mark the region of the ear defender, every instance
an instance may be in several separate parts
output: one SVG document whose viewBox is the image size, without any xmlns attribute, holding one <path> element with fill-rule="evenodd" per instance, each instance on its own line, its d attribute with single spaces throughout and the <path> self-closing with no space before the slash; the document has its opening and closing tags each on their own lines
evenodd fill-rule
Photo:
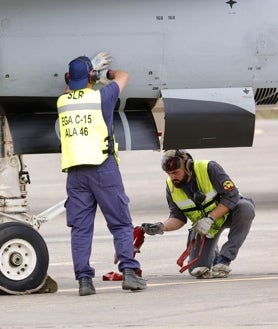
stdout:
<svg viewBox="0 0 278 329">
<path fill-rule="evenodd" d="M 194 163 L 192 156 L 188 153 L 181 152 L 180 150 L 176 150 L 176 154 L 175 155 L 180 158 L 184 160 L 184 168 L 187 173 L 191 173 L 193 171 L 193 167 Z"/>
<path fill-rule="evenodd" d="M 193 171 L 193 165 L 194 163 L 192 159 L 191 158 L 187 158 L 189 159 L 185 160 L 184 166 L 186 171 L 190 173 Z"/>
<path fill-rule="evenodd" d="M 70 81 L 70 77 L 69 72 L 66 72 L 64 76 L 65 82 L 67 85 L 68 85 Z"/>
<path fill-rule="evenodd" d="M 100 75 L 99 71 L 96 71 L 92 69 L 89 71 L 89 75 L 88 79 L 89 83 L 94 83 L 100 79 Z"/>
</svg>

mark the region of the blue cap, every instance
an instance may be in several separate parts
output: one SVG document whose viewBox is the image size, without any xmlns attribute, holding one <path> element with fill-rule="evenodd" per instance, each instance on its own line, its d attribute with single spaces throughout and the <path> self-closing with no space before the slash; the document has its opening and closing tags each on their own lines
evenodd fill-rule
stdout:
<svg viewBox="0 0 278 329">
<path fill-rule="evenodd" d="M 89 74 L 92 69 L 93 69 L 91 61 L 88 57 L 84 56 L 80 56 L 73 60 L 69 63 L 69 75 L 70 77 L 69 86 L 71 90 L 83 89 L 87 86 L 89 79 Z"/>
</svg>

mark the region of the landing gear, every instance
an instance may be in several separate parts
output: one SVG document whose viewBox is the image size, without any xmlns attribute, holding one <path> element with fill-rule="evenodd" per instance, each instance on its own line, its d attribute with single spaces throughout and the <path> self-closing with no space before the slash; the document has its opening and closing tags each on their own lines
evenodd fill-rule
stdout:
<svg viewBox="0 0 278 329">
<path fill-rule="evenodd" d="M 0 294 L 20 294 L 37 293 L 56 292 L 58 288 L 56 283 L 47 273 L 49 262 L 49 256 L 46 244 L 38 231 L 42 223 L 60 214 L 64 209 L 62 202 L 36 216 L 30 214 L 28 199 L 28 195 L 26 185 L 30 183 L 30 178 L 23 160 L 23 155 L 14 153 L 13 145 L 14 145 L 6 116 L 0 112 Z"/>
<path fill-rule="evenodd" d="M 0 225 L 0 257 L 1 261 L 0 266 L 0 289 L 5 292 L 11 294 L 30 293 L 39 290 L 44 283 L 47 276 L 47 272 L 49 263 L 49 256 L 47 247 L 43 239 L 39 233 L 28 224 L 16 222 L 8 222 Z"/>
</svg>

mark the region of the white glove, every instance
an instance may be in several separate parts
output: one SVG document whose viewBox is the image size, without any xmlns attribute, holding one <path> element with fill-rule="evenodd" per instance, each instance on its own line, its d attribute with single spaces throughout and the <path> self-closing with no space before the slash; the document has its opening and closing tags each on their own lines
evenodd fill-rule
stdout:
<svg viewBox="0 0 278 329">
<path fill-rule="evenodd" d="M 109 53 L 105 52 L 101 52 L 98 54 L 91 60 L 93 68 L 96 71 L 101 71 L 108 68 L 108 67 L 112 61 L 112 57 Z"/>
<path fill-rule="evenodd" d="M 208 217 L 204 217 L 197 221 L 192 227 L 193 230 L 197 233 L 203 235 L 207 235 L 213 223 L 214 222 L 212 218 Z"/>
</svg>

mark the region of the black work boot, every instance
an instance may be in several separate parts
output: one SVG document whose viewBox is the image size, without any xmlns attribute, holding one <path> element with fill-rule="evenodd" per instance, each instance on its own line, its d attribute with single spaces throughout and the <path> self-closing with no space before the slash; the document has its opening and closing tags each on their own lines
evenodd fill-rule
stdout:
<svg viewBox="0 0 278 329">
<path fill-rule="evenodd" d="M 129 268 L 125 268 L 124 270 L 123 268 L 123 276 L 122 289 L 125 290 L 133 290 L 131 291 L 139 290 L 143 290 L 147 288 L 146 281 L 146 280 L 136 275 L 135 270 Z"/>
<path fill-rule="evenodd" d="M 95 289 L 93 285 L 92 278 L 88 277 L 83 277 L 79 279 L 79 294 L 80 296 L 84 296 L 91 295 L 96 293 Z"/>
</svg>

